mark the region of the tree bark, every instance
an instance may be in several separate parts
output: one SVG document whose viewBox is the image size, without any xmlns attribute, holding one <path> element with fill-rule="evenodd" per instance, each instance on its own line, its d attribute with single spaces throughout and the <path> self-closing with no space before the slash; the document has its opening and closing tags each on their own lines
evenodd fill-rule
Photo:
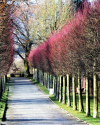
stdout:
<svg viewBox="0 0 100 125">
<path fill-rule="evenodd" d="M 53 91 L 55 97 L 55 76 L 53 76 Z"/>
<path fill-rule="evenodd" d="M 63 76 L 60 76 L 60 80 L 59 93 L 59 102 L 63 101 L 62 100 L 62 82 L 61 77 Z"/>
<path fill-rule="evenodd" d="M 2 95 L 2 77 L 0 80 L 0 99 Z"/>
<path fill-rule="evenodd" d="M 56 94 L 56 99 L 59 99 L 59 77 L 57 75 L 56 80 L 57 91 Z"/>
<path fill-rule="evenodd" d="M 37 69 L 35 69 L 35 81 L 37 81 Z"/>
<path fill-rule="evenodd" d="M 44 85 L 46 88 L 46 73 L 44 71 Z"/>
<path fill-rule="evenodd" d="M 66 87 L 65 76 L 63 76 L 63 102 L 61 103 L 66 104 Z"/>
<path fill-rule="evenodd" d="M 56 98 L 57 90 L 56 81 L 56 77 L 55 75 L 54 84 L 54 95 Z"/>
<path fill-rule="evenodd" d="M 28 76 L 30 76 L 30 70 L 28 62 L 25 60 L 24 62 L 26 74 Z"/>
<path fill-rule="evenodd" d="M 90 101 L 89 90 L 89 86 L 88 73 L 86 73 L 86 116 L 90 116 Z"/>
<path fill-rule="evenodd" d="M 94 105 L 93 108 L 93 118 L 97 118 L 98 116 L 98 93 L 97 80 L 96 74 L 94 72 L 93 76 L 93 80 L 94 90 L 93 94 L 94 93 L 93 100 L 94 104 L 93 102 Z"/>
<path fill-rule="evenodd" d="M 43 86 L 43 72 L 41 70 L 41 83 Z"/>
<path fill-rule="evenodd" d="M 83 104 L 82 96 L 81 85 L 80 73 L 78 71 L 78 89 L 79 101 L 79 112 L 84 111 Z"/>
<path fill-rule="evenodd" d="M 69 74 L 67 74 L 67 106 L 70 107 L 71 106 L 70 97 L 70 89 L 69 78 Z"/>
<path fill-rule="evenodd" d="M 50 74 L 48 72 L 48 91 L 50 88 Z"/>
<path fill-rule="evenodd" d="M 34 67 L 33 69 L 33 80 L 34 78 Z"/>
<path fill-rule="evenodd" d="M 72 74 L 72 78 L 73 90 L 73 110 L 77 110 L 76 95 L 76 91 L 75 82 L 75 76 L 76 75 Z"/>
</svg>

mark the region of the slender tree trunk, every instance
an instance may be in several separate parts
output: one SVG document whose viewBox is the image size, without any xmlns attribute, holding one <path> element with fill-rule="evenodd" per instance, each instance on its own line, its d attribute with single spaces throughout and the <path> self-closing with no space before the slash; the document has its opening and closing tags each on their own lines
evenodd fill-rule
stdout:
<svg viewBox="0 0 100 125">
<path fill-rule="evenodd" d="M 42 79 L 43 87 L 44 85 L 44 72 L 41 73 L 43 73 L 42 76 L 43 76 Z"/>
<path fill-rule="evenodd" d="M 48 88 L 48 73 L 46 73 L 46 88 Z"/>
<path fill-rule="evenodd" d="M 88 73 L 86 73 L 86 115 L 89 116 L 90 116 L 90 101 L 89 90 L 89 86 Z"/>
<path fill-rule="evenodd" d="M 6 83 L 8 82 L 7 78 L 7 74 L 5 77 Z"/>
<path fill-rule="evenodd" d="M 46 88 L 46 73 L 44 71 L 44 85 Z"/>
<path fill-rule="evenodd" d="M 3 77 L 4 81 L 4 91 L 6 87 L 6 80 L 5 76 Z"/>
<path fill-rule="evenodd" d="M 61 103 L 66 104 L 66 87 L 65 76 L 63 76 L 63 102 Z"/>
<path fill-rule="evenodd" d="M 39 84 L 39 70 L 37 68 L 37 81 Z"/>
<path fill-rule="evenodd" d="M 50 74 L 48 72 L 48 91 L 50 88 Z"/>
<path fill-rule="evenodd" d="M 34 78 L 34 67 L 33 69 L 33 80 Z"/>
<path fill-rule="evenodd" d="M 78 89 L 79 101 L 79 112 L 84 111 L 83 104 L 82 96 L 81 85 L 80 73 L 78 71 Z"/>
<path fill-rule="evenodd" d="M 55 91 L 55 77 L 53 75 L 53 94 Z"/>
<path fill-rule="evenodd" d="M 35 67 L 34 69 L 34 74 L 33 77 L 35 81 Z"/>
<path fill-rule="evenodd" d="M 93 80 L 94 90 L 93 94 L 94 93 L 93 99 L 94 103 L 93 110 L 93 118 L 99 117 L 98 116 L 98 93 L 97 80 L 96 74 L 94 72 L 93 76 Z"/>
<path fill-rule="evenodd" d="M 59 77 L 57 75 L 56 79 L 57 91 L 56 95 L 56 99 L 59 99 Z"/>
<path fill-rule="evenodd" d="M 52 81 L 52 75 L 50 73 L 50 77 L 49 81 L 50 79 L 50 84 L 49 88 L 53 88 Z"/>
<path fill-rule="evenodd" d="M 4 92 L 4 78 L 2 78 L 2 92 Z"/>
<path fill-rule="evenodd" d="M 41 70 L 41 83 L 43 86 L 43 72 Z"/>
<path fill-rule="evenodd" d="M 73 90 L 73 110 L 77 110 L 76 95 L 76 91 L 75 82 L 75 76 L 76 75 L 72 74 L 72 78 Z"/>
<path fill-rule="evenodd" d="M 35 69 L 35 81 L 37 81 L 37 69 Z"/>
<path fill-rule="evenodd" d="M 67 106 L 70 107 L 71 106 L 70 97 L 70 89 L 69 78 L 69 74 L 67 74 Z"/>
<path fill-rule="evenodd" d="M 30 76 L 30 70 L 29 65 L 27 61 L 24 61 L 25 69 L 27 77 L 28 76 Z"/>
<path fill-rule="evenodd" d="M 54 96 L 56 97 L 57 90 L 56 81 L 56 77 L 55 75 L 54 84 Z"/>
<path fill-rule="evenodd" d="M 63 101 L 62 100 L 62 79 L 61 81 L 62 76 L 60 76 L 60 80 L 59 93 L 59 102 Z"/>
<path fill-rule="evenodd" d="M 0 99 L 2 95 L 2 81 L 0 77 Z"/>
<path fill-rule="evenodd" d="M 38 72 L 38 82 L 41 83 L 41 77 L 40 79 L 41 72 L 42 71 L 38 70 L 39 74 Z"/>
</svg>

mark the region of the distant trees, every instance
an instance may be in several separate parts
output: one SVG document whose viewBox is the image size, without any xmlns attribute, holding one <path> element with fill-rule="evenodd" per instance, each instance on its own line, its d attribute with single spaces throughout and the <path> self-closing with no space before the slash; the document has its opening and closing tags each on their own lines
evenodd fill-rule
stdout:
<svg viewBox="0 0 100 125">
<path fill-rule="evenodd" d="M 15 45 L 19 46 L 20 50 L 16 50 L 15 48 L 15 53 L 16 53 L 23 59 L 25 67 L 26 73 L 29 77 L 29 74 L 30 76 L 29 65 L 27 61 L 28 54 L 30 51 L 33 44 L 37 44 L 33 41 L 32 36 L 30 33 L 31 28 L 30 24 L 30 20 L 33 18 L 34 6 L 31 4 L 27 2 L 17 2 L 19 3 L 14 3 L 13 6 L 13 8 L 12 8 L 14 12 L 12 15 L 12 24 L 14 28 L 14 29 L 13 33 L 15 38 L 14 43 Z M 25 56 L 21 54 L 24 53 L 25 53 Z"/>
<path fill-rule="evenodd" d="M 37 42 L 43 43 L 50 35 L 51 34 L 56 30 L 62 27 L 63 24 L 66 23 L 66 20 L 70 20 L 71 10 L 72 7 L 70 6 L 69 5 L 67 0 L 66 1 L 64 4 L 62 0 L 57 1 L 55 0 L 45 0 L 42 2 L 39 0 L 38 0 L 38 4 L 36 6 L 34 13 L 34 19 L 32 21 L 32 29 L 31 31 L 33 38 L 35 34 L 35 38 L 39 41 Z"/>
</svg>

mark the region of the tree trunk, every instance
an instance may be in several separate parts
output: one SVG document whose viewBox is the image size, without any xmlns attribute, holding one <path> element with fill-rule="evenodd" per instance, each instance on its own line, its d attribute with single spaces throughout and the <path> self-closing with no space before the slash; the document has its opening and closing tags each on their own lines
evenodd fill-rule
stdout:
<svg viewBox="0 0 100 125">
<path fill-rule="evenodd" d="M 70 97 L 70 89 L 69 78 L 69 74 L 67 74 L 67 106 L 70 107 L 71 106 Z"/>
<path fill-rule="evenodd" d="M 56 81 L 56 77 L 55 75 L 54 84 L 54 95 L 56 98 L 57 90 Z"/>
<path fill-rule="evenodd" d="M 44 85 L 46 88 L 46 73 L 44 71 Z"/>
<path fill-rule="evenodd" d="M 43 86 L 43 72 L 41 70 L 41 83 Z"/>
<path fill-rule="evenodd" d="M 27 61 L 24 61 L 25 69 L 27 77 L 28 76 L 30 76 L 30 70 L 29 65 Z"/>
<path fill-rule="evenodd" d="M 6 87 L 6 80 L 5 76 L 3 77 L 4 81 L 4 91 Z"/>
<path fill-rule="evenodd" d="M 60 76 L 60 80 L 59 93 L 59 102 L 63 101 L 62 100 L 62 82 L 61 77 L 63 76 Z"/>
<path fill-rule="evenodd" d="M 75 82 L 75 76 L 76 75 L 72 74 L 72 78 L 73 90 L 73 110 L 77 110 L 76 95 L 76 91 Z"/>
<path fill-rule="evenodd" d="M 34 78 L 34 67 L 33 69 L 33 80 Z"/>
<path fill-rule="evenodd" d="M 98 93 L 97 80 L 96 74 L 94 72 L 93 76 L 93 80 L 94 90 L 93 94 L 94 92 L 93 100 L 94 98 L 93 102 L 94 100 L 93 113 L 93 118 L 99 117 L 98 116 Z"/>
<path fill-rule="evenodd" d="M 50 74 L 48 72 L 48 91 L 50 88 Z"/>
<path fill-rule="evenodd" d="M 78 89 L 79 101 L 79 112 L 84 111 L 83 104 L 82 96 L 81 85 L 80 73 L 78 73 Z"/>
<path fill-rule="evenodd" d="M 56 80 L 57 91 L 56 94 L 56 99 L 59 99 L 59 77 L 57 75 Z"/>
<path fill-rule="evenodd" d="M 55 77 L 53 75 L 53 92 L 55 96 Z"/>
<path fill-rule="evenodd" d="M 2 95 L 2 78 L 0 78 L 0 99 Z"/>
<path fill-rule="evenodd" d="M 90 116 L 90 102 L 89 89 L 89 85 L 88 74 L 86 72 L 86 116 Z"/>
<path fill-rule="evenodd" d="M 37 69 L 35 69 L 35 81 L 37 81 Z"/>
<path fill-rule="evenodd" d="M 66 87 L 65 76 L 63 76 L 63 102 L 61 103 L 66 104 Z"/>
<path fill-rule="evenodd" d="M 44 72 L 42 72 L 42 77 L 43 75 L 42 79 L 42 83 L 44 87 Z"/>
<path fill-rule="evenodd" d="M 37 80 L 36 80 L 39 84 L 39 70 L 37 68 Z"/>
</svg>

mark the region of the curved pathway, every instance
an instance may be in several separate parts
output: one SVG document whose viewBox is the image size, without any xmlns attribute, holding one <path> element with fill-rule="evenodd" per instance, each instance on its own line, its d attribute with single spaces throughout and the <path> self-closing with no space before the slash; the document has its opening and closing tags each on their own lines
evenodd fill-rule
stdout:
<svg viewBox="0 0 100 125">
<path fill-rule="evenodd" d="M 9 90 L 11 93 L 10 97 L 9 95 L 8 107 L 9 107 L 6 114 L 6 121 L 1 123 L 3 124 L 1 125 L 39 125 L 37 124 L 46 125 L 81 125 L 85 125 L 87 124 L 81 121 L 82 120 L 77 120 L 77 119 L 69 115 L 66 111 L 62 110 L 57 106 L 51 102 L 48 98 L 48 95 L 46 95 L 41 91 L 39 90 L 37 86 L 32 83 L 31 81 L 26 78 L 22 77 L 18 77 L 14 78 L 11 78 L 12 82 L 13 82 L 13 86 L 10 86 Z M 11 82 L 10 84 L 12 84 Z"/>
</svg>

